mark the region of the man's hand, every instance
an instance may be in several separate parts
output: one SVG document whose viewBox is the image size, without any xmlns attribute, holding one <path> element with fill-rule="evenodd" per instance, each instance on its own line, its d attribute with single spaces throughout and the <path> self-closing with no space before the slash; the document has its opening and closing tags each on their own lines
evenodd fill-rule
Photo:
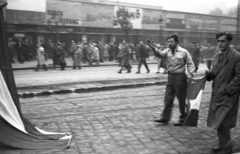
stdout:
<svg viewBox="0 0 240 154">
<path fill-rule="evenodd" d="M 192 78 L 187 78 L 187 83 L 189 84 L 194 80 Z"/>
<path fill-rule="evenodd" d="M 227 92 L 225 88 L 224 87 L 222 88 L 218 91 L 218 95 L 225 95 Z"/>
</svg>

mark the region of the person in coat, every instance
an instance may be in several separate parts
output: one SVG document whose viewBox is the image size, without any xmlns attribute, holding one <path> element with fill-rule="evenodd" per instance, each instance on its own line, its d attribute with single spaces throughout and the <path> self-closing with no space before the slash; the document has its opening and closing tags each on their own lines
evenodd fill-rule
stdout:
<svg viewBox="0 0 240 154">
<path fill-rule="evenodd" d="M 92 43 L 94 44 L 91 44 L 89 48 L 91 50 L 88 50 L 92 52 L 91 53 L 89 56 L 90 56 L 89 61 L 90 66 L 92 66 L 92 62 L 96 62 L 97 66 L 99 66 L 100 59 L 100 55 L 99 50 L 96 43 Z"/>
<path fill-rule="evenodd" d="M 217 130 L 219 141 L 219 146 L 212 149 L 214 153 L 223 154 L 231 154 L 233 146 L 232 148 L 230 133 L 230 129 L 236 127 L 237 118 L 239 105 L 240 83 L 240 53 L 233 48 L 229 47 L 233 38 L 232 34 L 228 32 L 220 32 L 216 34 L 217 45 L 220 52 L 215 55 L 213 59 L 213 66 L 212 70 L 206 71 L 206 79 L 209 81 L 213 81 L 212 86 L 212 93 L 210 101 L 209 111 L 207 121 L 207 126 Z"/>
<path fill-rule="evenodd" d="M 77 49 L 77 46 L 74 40 L 71 40 L 70 53 L 71 54 L 73 61 L 74 59 L 74 54 Z"/>
<path fill-rule="evenodd" d="M 130 73 L 131 72 L 131 68 L 132 68 L 129 62 L 130 58 L 129 49 L 129 47 L 125 40 L 123 40 L 122 44 L 121 42 L 119 49 L 120 47 L 120 51 L 118 56 L 120 59 L 121 60 L 120 65 L 121 67 L 119 71 L 118 72 L 118 73 L 122 73 L 122 71 L 125 67 L 127 69 L 127 73 Z"/>
<path fill-rule="evenodd" d="M 195 42 L 194 45 L 192 52 L 192 57 L 195 67 L 195 71 L 194 72 L 196 73 L 198 71 L 199 67 L 200 51 L 200 50 L 199 46 L 197 42 Z"/>
<path fill-rule="evenodd" d="M 41 65 L 45 70 L 46 72 L 48 68 L 47 67 L 45 63 L 44 48 L 40 45 L 42 44 L 37 44 L 37 66 L 35 70 L 35 71 L 39 71 L 38 70 Z"/>
<path fill-rule="evenodd" d="M 81 45 L 77 45 L 77 50 L 75 50 L 74 55 L 73 69 L 77 69 L 75 68 L 81 69 L 81 65 L 82 55 L 82 50 Z"/>
<path fill-rule="evenodd" d="M 157 72 L 155 73 L 159 74 L 160 72 L 160 68 L 164 69 L 164 70 L 163 74 L 167 74 L 166 65 L 166 60 L 163 58 L 158 58 L 156 57 L 158 61 Z M 166 48 L 167 47 L 163 44 L 162 44 L 158 46 L 158 48 L 160 51 L 164 51 Z"/>
<path fill-rule="evenodd" d="M 63 48 L 61 43 L 58 43 L 56 50 L 56 54 L 59 55 L 57 57 L 59 58 L 58 61 L 61 67 L 61 70 L 65 70 L 66 65 L 65 56 L 65 52 Z"/>
<path fill-rule="evenodd" d="M 147 58 L 149 57 L 148 53 L 149 54 L 146 47 L 143 42 L 144 41 L 140 41 L 140 45 L 138 46 L 139 56 L 138 71 L 135 73 L 139 74 L 141 71 L 141 67 L 143 63 L 145 67 L 147 71 L 148 74 L 150 71 L 150 70 L 146 61 L 146 57 Z"/>
</svg>

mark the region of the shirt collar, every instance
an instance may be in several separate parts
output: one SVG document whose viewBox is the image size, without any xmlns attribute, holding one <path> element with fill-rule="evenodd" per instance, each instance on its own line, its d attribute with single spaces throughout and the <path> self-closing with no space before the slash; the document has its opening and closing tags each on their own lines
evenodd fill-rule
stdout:
<svg viewBox="0 0 240 154">
<path fill-rule="evenodd" d="M 174 50 L 175 52 L 179 52 L 181 47 L 180 47 L 178 44 Z M 169 52 L 171 50 L 169 47 Z"/>
<path fill-rule="evenodd" d="M 220 51 L 220 54 L 224 55 L 223 56 L 227 55 L 228 51 L 229 53 L 230 47 L 228 47 L 228 49 L 224 52 Z"/>
</svg>

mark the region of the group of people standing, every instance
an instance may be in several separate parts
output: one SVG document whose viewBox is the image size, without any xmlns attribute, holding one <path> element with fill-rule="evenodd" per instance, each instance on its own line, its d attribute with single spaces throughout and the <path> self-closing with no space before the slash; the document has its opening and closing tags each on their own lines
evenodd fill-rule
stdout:
<svg viewBox="0 0 240 154">
<path fill-rule="evenodd" d="M 59 42 L 55 44 L 50 40 L 48 40 L 47 44 L 44 46 L 40 40 L 37 45 L 37 65 L 35 70 L 38 71 L 41 66 L 46 70 L 48 70 L 47 66 L 45 61 L 49 58 L 52 58 L 53 62 L 53 69 L 56 69 L 56 66 L 60 64 L 61 70 L 65 70 L 66 65 L 65 56 L 65 52 L 63 44 Z M 47 53 L 49 54 L 46 54 Z"/>
<path fill-rule="evenodd" d="M 25 39 L 24 40 L 19 38 L 17 39 L 9 38 L 8 41 L 8 49 L 10 56 L 12 64 L 13 63 L 15 63 L 14 58 L 16 55 L 18 63 L 24 63 L 26 61 L 32 61 L 36 55 L 36 54 L 33 49 L 33 44 L 31 40 Z"/>
</svg>

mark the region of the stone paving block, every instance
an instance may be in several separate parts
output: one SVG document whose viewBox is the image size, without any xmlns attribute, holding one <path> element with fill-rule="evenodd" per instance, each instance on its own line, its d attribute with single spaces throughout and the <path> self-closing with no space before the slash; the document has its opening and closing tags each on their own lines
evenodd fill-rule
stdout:
<svg viewBox="0 0 240 154">
<path fill-rule="evenodd" d="M 154 86 L 150 87 L 145 87 L 129 89 L 123 89 L 90 93 L 82 93 L 71 95 L 63 95 L 55 96 L 49 100 L 57 99 L 57 102 L 52 101 L 51 108 L 45 103 L 40 103 L 45 101 L 48 99 L 40 99 L 39 103 L 33 105 L 40 109 L 37 113 L 31 111 L 30 109 L 26 109 L 24 114 L 31 116 L 33 121 L 43 128 L 56 128 L 68 130 L 74 133 L 74 137 L 71 149 L 73 148 L 72 152 L 87 153 L 100 153 L 105 154 L 109 153 L 118 154 L 124 154 L 128 153 L 132 154 L 146 151 L 147 154 L 176 153 L 182 154 L 183 153 L 198 154 L 202 153 L 207 154 L 208 150 L 217 143 L 216 132 L 213 131 L 204 127 L 205 123 L 199 123 L 199 127 L 195 130 L 193 128 L 168 126 L 157 126 L 152 122 L 154 118 L 159 118 L 163 104 L 158 101 L 163 99 L 164 85 L 162 88 L 158 86 Z M 57 115 L 56 113 L 46 115 L 44 110 L 48 108 L 50 112 L 56 112 L 56 107 L 60 102 L 66 105 L 71 104 L 72 100 L 76 101 L 79 99 L 80 108 L 75 108 L 75 106 L 69 106 L 65 110 L 61 104 Z M 209 107 L 207 106 L 201 106 L 204 112 L 200 112 L 200 120 L 206 121 L 206 115 L 205 111 Z M 174 120 L 178 120 L 179 110 L 177 104 L 173 109 Z M 27 99 L 22 99 L 23 104 L 23 108 L 27 108 L 31 107 L 31 102 Z M 238 127 L 233 132 L 233 139 L 238 142 L 239 138 Z M 81 148 L 87 149 L 85 152 L 80 152 Z M 206 100 L 203 104 L 208 104 Z M 133 101 L 135 97 L 137 101 Z M 208 88 L 210 84 L 205 87 Z M 199 146 L 192 146 L 197 144 Z M 36 152 L 31 153 L 35 154 Z"/>
</svg>

